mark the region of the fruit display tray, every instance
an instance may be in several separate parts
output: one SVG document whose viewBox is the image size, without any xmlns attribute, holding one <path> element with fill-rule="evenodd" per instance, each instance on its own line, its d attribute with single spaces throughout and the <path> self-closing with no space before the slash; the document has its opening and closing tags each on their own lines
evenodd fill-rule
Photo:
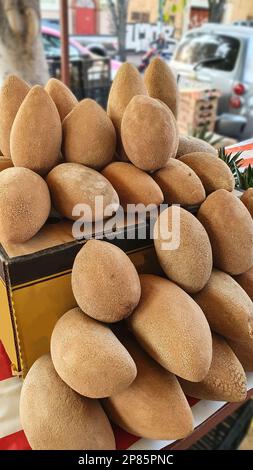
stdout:
<svg viewBox="0 0 253 470">
<path fill-rule="evenodd" d="M 139 439 L 121 431 L 119 432 L 117 442 L 119 449 L 126 448 L 130 450 L 159 450 L 163 449 L 178 450 L 183 450 L 187 449 L 204 435 L 208 433 L 211 429 L 221 422 L 244 403 L 231 403 L 203 400 L 198 400 L 189 398 L 190 403 L 194 417 L 195 423 L 195 429 L 191 435 L 181 440 L 175 441 L 166 441 L 143 439 Z M 247 373 L 248 387 L 248 393 L 246 401 L 253 396 L 253 373 Z"/>
<path fill-rule="evenodd" d="M 202 400 L 197 400 L 189 398 L 195 421 L 195 429 L 191 435 L 184 439 L 177 441 L 168 441 L 141 439 L 131 435 L 116 427 L 114 429 L 117 445 L 117 449 L 124 450 L 159 450 L 163 449 L 178 450 L 187 449 L 204 435 L 211 429 L 221 422 L 236 409 L 242 405 L 242 403 L 230 403 Z M 22 383 L 20 378 L 12 376 L 11 363 L 0 341 L 0 407 L 1 411 L 0 434 L 0 450 L 24 450 L 30 448 L 23 431 L 19 419 L 19 400 Z M 247 373 L 248 385 L 248 394 L 247 401 L 253 394 L 253 373 Z"/>
</svg>

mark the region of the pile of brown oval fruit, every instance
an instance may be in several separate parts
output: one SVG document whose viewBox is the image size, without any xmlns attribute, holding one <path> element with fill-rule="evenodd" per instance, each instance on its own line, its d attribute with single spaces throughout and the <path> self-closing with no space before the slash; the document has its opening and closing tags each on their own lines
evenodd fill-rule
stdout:
<svg viewBox="0 0 253 470">
<path fill-rule="evenodd" d="M 159 205 L 163 202 L 179 204 L 185 207 L 200 205 L 211 192 L 219 189 L 234 190 L 234 178 L 224 162 L 217 158 L 217 152 L 211 145 L 193 137 L 179 136 L 176 119 L 178 102 L 177 86 L 172 72 L 162 60 L 154 59 L 148 68 L 143 79 L 136 69 L 130 64 L 123 64 L 112 85 L 109 97 L 107 112 L 91 99 L 85 99 L 78 103 L 71 91 L 57 79 L 50 79 L 45 87 L 29 85 L 16 76 L 8 76 L 0 92 L 0 149 L 3 155 L 0 159 L 0 238 L 1 242 L 23 243 L 33 237 L 47 221 L 52 206 L 63 217 L 73 220 L 79 219 L 72 210 L 78 204 L 85 204 L 90 207 L 93 221 L 108 217 L 107 207 L 115 212 L 120 204 L 126 209 L 127 204 Z M 95 214 L 95 196 L 103 196 L 103 206 L 100 213 Z"/>
<path fill-rule="evenodd" d="M 10 167 L 0 173 L 0 239 L 17 243 L 29 240 L 42 226 L 48 217 L 52 203 L 62 216 L 73 219 L 72 210 L 76 203 L 87 203 L 93 208 L 95 195 L 103 194 L 107 203 L 117 209 L 119 202 L 126 208 L 127 204 L 159 204 L 163 202 L 180 204 L 180 245 L 174 250 L 163 250 L 163 234 L 172 230 L 172 207 L 165 209 L 157 219 L 154 229 L 155 250 L 161 267 L 161 276 L 150 274 L 139 275 L 127 255 L 117 247 L 107 242 L 90 239 L 75 258 L 72 275 L 72 288 L 78 307 L 64 314 L 55 325 L 51 341 L 51 354 L 37 360 L 28 373 L 22 389 L 20 409 L 22 425 L 33 449 L 115 449 L 114 435 L 109 420 L 134 435 L 152 439 L 180 439 L 191 433 L 194 427 L 192 412 L 185 395 L 202 399 L 232 402 L 243 401 L 248 393 L 245 371 L 253 371 L 253 222 L 248 208 L 253 207 L 252 193 L 243 198 L 246 205 L 233 195 L 234 180 L 230 171 L 211 146 L 197 139 L 179 136 L 176 123 L 177 103 L 177 88 L 172 73 L 162 61 L 155 59 L 148 68 L 143 79 L 129 63 L 122 66 L 111 88 L 107 113 L 89 98 L 78 103 L 67 88 L 52 78 L 44 89 L 38 86 L 31 88 L 13 76 L 6 81 L 0 96 L 0 147 L 3 154 L 1 165 Z M 198 204 L 199 209 L 196 217 L 183 208 Z"/>
</svg>

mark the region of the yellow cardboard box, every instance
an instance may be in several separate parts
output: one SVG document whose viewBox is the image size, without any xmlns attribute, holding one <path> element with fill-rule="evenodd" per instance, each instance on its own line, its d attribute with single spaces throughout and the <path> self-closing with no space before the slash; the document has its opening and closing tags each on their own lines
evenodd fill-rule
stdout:
<svg viewBox="0 0 253 470">
<path fill-rule="evenodd" d="M 85 242 L 74 240 L 71 232 L 72 224 L 67 220 L 54 225 L 47 225 L 30 241 L 22 245 L 9 244 L 0 247 L 0 338 L 11 360 L 13 373 L 24 377 L 34 361 L 43 354 L 49 351 L 50 338 L 54 326 L 58 318 L 68 310 L 76 306 L 71 287 L 71 274 L 74 258 Z M 122 238 L 126 231 L 126 226 L 121 227 L 121 237 L 110 241 L 116 244 L 128 254 L 140 272 L 153 272 L 159 269 L 151 239 L 139 239 L 135 237 L 137 225 L 127 226 L 128 232 L 132 232 L 132 239 Z"/>
</svg>

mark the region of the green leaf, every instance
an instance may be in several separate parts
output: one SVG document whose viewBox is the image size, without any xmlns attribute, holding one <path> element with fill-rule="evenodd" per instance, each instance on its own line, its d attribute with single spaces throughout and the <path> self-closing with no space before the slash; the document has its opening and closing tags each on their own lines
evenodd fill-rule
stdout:
<svg viewBox="0 0 253 470">
<path fill-rule="evenodd" d="M 236 187 L 239 187 L 243 189 L 246 184 L 245 179 L 242 175 L 242 173 L 239 169 L 243 160 L 243 158 L 241 158 L 242 152 L 237 152 L 237 153 L 233 155 L 232 153 L 227 153 L 225 148 L 223 147 L 219 149 L 218 153 L 218 157 L 225 162 L 230 169 L 235 179 L 235 183 Z"/>
<path fill-rule="evenodd" d="M 217 137 L 216 139 L 212 140 L 211 141 L 213 146 L 217 145 L 219 143 L 223 140 L 223 137 Z"/>
<path fill-rule="evenodd" d="M 251 187 L 253 187 L 253 169 L 250 164 L 248 166 L 244 171 L 240 171 L 237 167 L 236 170 L 236 179 L 237 184 L 236 184 L 238 188 L 245 190 Z"/>
<path fill-rule="evenodd" d="M 193 129 L 192 133 L 192 136 L 198 138 L 207 142 L 214 146 L 223 140 L 223 137 L 220 137 L 214 138 L 214 133 L 207 130 L 208 126 L 208 124 L 205 124 L 201 129 L 197 128 Z"/>
</svg>

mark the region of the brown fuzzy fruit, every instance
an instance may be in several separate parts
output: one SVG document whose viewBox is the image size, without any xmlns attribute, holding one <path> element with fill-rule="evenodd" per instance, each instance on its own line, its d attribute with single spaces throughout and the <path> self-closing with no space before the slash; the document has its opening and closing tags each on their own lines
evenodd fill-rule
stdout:
<svg viewBox="0 0 253 470">
<path fill-rule="evenodd" d="M 148 93 L 143 82 L 142 78 L 140 74 L 134 66 L 129 63 L 123 63 L 120 68 L 114 80 L 111 87 L 108 99 L 107 110 L 108 115 L 112 121 L 116 130 L 118 140 L 120 143 L 121 129 L 121 122 L 126 108 L 128 104 L 135 95 L 144 95 Z"/>
<path fill-rule="evenodd" d="M 179 144 L 177 152 L 177 158 L 182 157 L 183 155 L 195 152 L 205 152 L 213 155 L 214 156 L 218 156 L 217 150 L 211 145 L 207 142 L 201 139 L 192 136 L 188 136 L 180 135 L 179 138 Z"/>
<path fill-rule="evenodd" d="M 179 139 L 175 139 L 174 141 L 174 145 L 172 145 L 171 151 L 172 157 L 170 157 L 174 159 L 176 158 L 179 141 Z M 176 119 L 172 120 L 172 122 L 171 122 L 173 126 L 172 126 L 174 129 L 174 133 L 177 134 L 178 134 L 178 130 L 177 123 Z M 169 107 L 162 101 L 160 99 L 156 99 L 159 103 L 165 107 L 165 109 L 171 111 Z"/>
<path fill-rule="evenodd" d="M 214 191 L 220 189 L 224 189 L 228 191 L 233 191 L 235 186 L 235 180 L 233 175 L 227 164 L 219 158 L 213 158 L 214 155 L 203 152 L 196 152 L 187 154 L 182 157 L 180 157 L 180 161 L 183 162 L 195 172 L 201 180 L 204 187 L 207 195 Z"/>
<path fill-rule="evenodd" d="M 237 340 L 235 341 L 231 340 L 227 340 L 227 341 L 229 345 L 232 349 L 240 362 L 242 365 L 245 371 L 249 372 L 253 372 L 253 338 L 248 338 L 247 341 L 240 342 Z"/>
<path fill-rule="evenodd" d="M 150 356 L 166 369 L 175 374 L 186 379 L 194 381 L 199 381 L 203 379 L 207 373 L 211 364 L 212 352 L 212 345 L 210 328 L 204 315 L 199 306 L 195 303 L 191 297 L 175 284 L 166 279 L 153 275 L 140 275 L 141 287 L 141 299 L 139 304 L 127 321 L 130 328 L 140 344 Z"/>
<path fill-rule="evenodd" d="M 151 97 L 159 99 L 163 102 L 170 108 L 173 113 L 175 117 L 177 117 L 178 103 L 178 92 L 176 80 L 174 74 L 169 66 L 161 58 L 157 57 L 152 60 L 146 70 L 144 76 L 144 84 L 145 84 L 149 94 Z"/>
<path fill-rule="evenodd" d="M 161 189 L 164 195 L 164 201 L 168 204 L 179 204 L 185 206 L 190 206 L 199 205 L 204 201 L 206 196 L 204 188 L 199 178 L 194 171 L 193 171 L 186 165 L 178 160 L 170 159 L 166 167 L 157 171 L 153 176 L 154 179 Z"/>
<path fill-rule="evenodd" d="M 248 211 L 241 201 L 235 196 L 226 190 L 221 189 L 209 195 L 198 211 L 198 218 L 205 228 L 209 236 L 212 248 L 215 268 L 216 267 L 230 274 L 235 275 L 240 274 L 250 269 L 253 264 L 253 221 Z"/>
<path fill-rule="evenodd" d="M 176 207 L 170 207 L 161 213 L 156 222 L 154 228 L 154 240 L 155 248 L 160 264 L 168 278 L 176 283 L 185 290 L 190 293 L 197 292 L 203 288 L 208 281 L 211 274 L 212 266 L 212 252 L 210 242 L 207 234 L 204 228 L 194 216 L 182 208 Z M 174 243 L 175 246 L 170 246 L 170 242 Z M 175 218 L 178 213 L 179 219 Z M 172 232 L 172 240 L 170 237 Z"/>
<path fill-rule="evenodd" d="M 68 87 L 61 81 L 54 78 L 50 78 L 45 87 L 45 89 L 51 97 L 55 104 L 59 113 L 61 121 L 67 116 L 78 103 L 77 99 Z"/>
<path fill-rule="evenodd" d="M 200 383 L 194 383 L 180 379 L 180 383 L 185 393 L 190 396 L 200 399 L 231 402 L 240 402 L 245 400 L 247 395 L 247 380 L 243 369 L 235 354 L 223 338 L 214 334 L 213 337 L 213 356 L 211 366 L 207 375 Z"/>
<path fill-rule="evenodd" d="M 139 278 L 136 270 L 133 264 L 125 253 L 118 247 L 107 242 L 99 240 L 89 240 L 79 252 L 75 259 L 72 272 L 72 286 L 74 295 L 79 306 L 86 314 L 98 320 L 106 322 L 117 322 L 129 316 L 137 305 L 140 299 L 141 291 Z M 100 262 L 93 262 L 97 260 Z"/>
<path fill-rule="evenodd" d="M 47 186 L 45 182 L 40 176 L 28 169 L 24 168 L 8 168 L 0 173 L 0 240 L 5 242 L 22 243 L 32 238 L 40 229 L 45 223 L 49 215 L 51 208 L 50 194 Z"/>
<path fill-rule="evenodd" d="M 241 200 L 248 210 L 252 218 L 253 218 L 253 188 L 248 188 L 243 194 L 241 197 Z"/>
<path fill-rule="evenodd" d="M 92 169 L 76 163 L 64 163 L 57 166 L 48 174 L 46 179 L 51 195 L 53 204 L 57 211 L 65 217 L 72 220 L 76 220 L 81 217 L 81 213 L 77 215 L 72 213 L 74 208 L 77 204 L 87 205 L 90 210 L 84 214 L 84 220 L 90 221 L 101 220 L 111 215 L 118 209 L 119 203 L 118 195 L 108 180 L 98 172 Z M 100 195 L 101 199 L 101 206 L 96 205 L 96 200 Z M 105 213 L 105 208 L 109 211 L 107 216 Z"/>
<path fill-rule="evenodd" d="M 130 163 L 118 162 L 113 162 L 106 167 L 102 172 L 102 173 L 111 183 L 117 192 L 121 204 L 125 211 L 127 210 L 127 204 L 142 204 L 146 206 L 152 204 L 159 206 L 163 201 L 163 195 L 161 190 L 151 176 L 136 167 Z"/>
<path fill-rule="evenodd" d="M 150 439 L 180 439 L 190 434 L 193 429 L 193 418 L 191 410 L 176 377 L 172 374 L 164 369 L 147 355 L 138 345 L 133 339 L 124 335 L 124 344 L 133 358 L 137 366 L 137 376 L 130 386 L 124 390 L 103 401 L 104 407 L 110 419 L 126 431 L 134 435 Z"/>
<path fill-rule="evenodd" d="M 44 355 L 37 360 L 29 371 L 26 377 L 21 391 L 20 408 L 20 417 L 22 425 L 29 443 L 34 450 L 115 450 L 115 444 L 114 435 L 110 424 L 98 400 L 82 397 L 66 385 L 56 373 L 49 355 Z"/>
<path fill-rule="evenodd" d="M 173 113 L 156 99 L 142 95 L 133 97 L 126 109 L 122 120 L 121 131 L 121 135 L 124 148 L 129 159 L 134 165 L 143 170 L 148 171 L 155 171 L 166 166 L 170 158 L 175 157 L 178 140 L 178 134 Z"/>
<path fill-rule="evenodd" d="M 202 291 L 194 295 L 194 299 L 203 311 L 212 330 L 220 334 L 226 338 L 242 341 L 253 335 L 253 303 L 247 294 L 233 278 L 227 274 L 218 270 L 214 270 L 207 284 Z"/>
<path fill-rule="evenodd" d="M 74 308 L 66 313 L 59 319 L 54 328 L 51 339 L 51 355 L 54 366 L 61 379 L 74 390 L 80 394 L 92 398 L 104 398 L 120 392 L 129 386 L 135 378 L 137 373 L 135 364 L 129 353 L 116 337 L 109 327 L 89 317 L 78 308 Z"/>
<path fill-rule="evenodd" d="M 66 161 L 69 162 L 79 163 L 94 169 L 100 170 L 110 163 L 115 153 L 116 147 L 116 135 L 114 127 L 110 119 L 101 106 L 91 99 L 85 99 L 80 102 L 75 107 L 63 121 L 63 153 Z"/>
<path fill-rule="evenodd" d="M 5 81 L 1 89 L 0 94 L 0 147 L 2 152 L 5 157 L 11 157 L 10 144 L 10 135 L 12 126 L 17 113 L 20 106 L 30 89 L 29 85 L 24 81 L 18 77 L 14 75 L 9 75 Z"/>
<path fill-rule="evenodd" d="M 243 288 L 253 302 L 253 267 L 247 271 L 239 275 L 235 276 L 234 277 L 234 278 L 237 282 Z"/>
<path fill-rule="evenodd" d="M 178 131 L 174 115 L 170 109 L 158 100 L 142 95 L 132 98 L 125 111 L 121 125 L 121 135 L 124 148 L 129 159 L 133 164 L 142 170 L 153 172 L 166 166 L 170 158 L 174 158 L 176 154 L 178 143 Z"/>
<path fill-rule="evenodd" d="M 8 168 L 9 168 L 13 167 L 13 163 L 12 163 L 11 159 L 1 156 L 0 157 L 0 172 Z"/>
<path fill-rule="evenodd" d="M 11 154 L 14 166 L 26 167 L 41 175 L 47 174 L 58 162 L 61 144 L 62 132 L 60 117 L 56 107 L 53 101 L 43 87 L 36 85 L 29 92 L 20 107 L 15 118 L 11 131 L 10 142 Z"/>
</svg>

